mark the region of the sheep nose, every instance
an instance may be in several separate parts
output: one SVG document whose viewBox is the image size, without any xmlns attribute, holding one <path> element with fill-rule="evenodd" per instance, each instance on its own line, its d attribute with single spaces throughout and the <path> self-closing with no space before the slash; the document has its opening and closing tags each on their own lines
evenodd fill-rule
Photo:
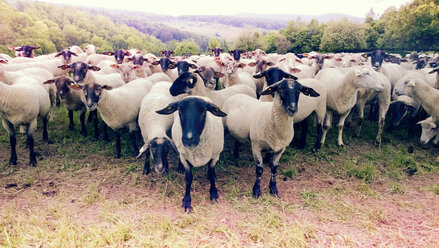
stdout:
<svg viewBox="0 0 439 248">
<path fill-rule="evenodd" d="M 291 104 L 293 105 L 289 105 L 287 108 L 288 110 L 291 114 L 295 114 L 297 111 L 297 105 L 295 104 Z"/>
</svg>

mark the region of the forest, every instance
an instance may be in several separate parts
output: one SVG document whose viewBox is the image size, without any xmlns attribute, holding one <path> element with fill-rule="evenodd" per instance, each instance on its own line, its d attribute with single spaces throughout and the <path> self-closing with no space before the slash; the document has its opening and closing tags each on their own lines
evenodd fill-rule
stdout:
<svg viewBox="0 0 439 248">
<path fill-rule="evenodd" d="M 353 23 L 346 18 L 341 20 L 323 23 L 314 19 L 308 22 L 300 21 L 300 19 L 292 20 L 285 27 L 278 21 L 266 20 L 264 26 L 261 19 L 237 18 L 194 16 L 180 17 L 186 20 L 204 22 L 208 21 L 236 26 L 237 21 L 242 26 L 265 28 L 260 31 L 248 28 L 243 30 L 239 37 L 231 43 L 220 37 L 209 37 L 180 30 L 159 23 L 160 19 L 167 16 L 157 16 L 157 22 L 151 21 L 151 14 L 144 18 L 141 12 L 97 10 L 18 0 L 0 0 L 0 52 L 12 54 L 7 47 L 11 45 L 18 46 L 26 44 L 41 46 L 36 54 L 46 54 L 61 50 L 72 45 L 82 46 L 91 43 L 100 47 L 101 51 L 134 48 L 147 52 L 156 53 L 165 48 L 179 51 L 179 53 L 205 53 L 210 47 L 221 46 L 226 50 L 236 48 L 248 50 L 259 48 L 269 52 L 285 53 L 289 52 L 300 53 L 312 51 L 331 52 L 352 51 L 350 52 L 373 50 L 378 48 L 401 53 L 411 51 L 437 51 L 439 47 L 439 11 L 438 0 L 415 0 L 399 9 L 390 6 L 380 17 L 371 8 L 363 23 Z"/>
</svg>

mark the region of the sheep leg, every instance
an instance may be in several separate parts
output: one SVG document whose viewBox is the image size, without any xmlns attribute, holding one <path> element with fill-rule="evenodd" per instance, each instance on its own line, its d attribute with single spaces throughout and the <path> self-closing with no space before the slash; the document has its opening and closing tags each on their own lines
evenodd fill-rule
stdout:
<svg viewBox="0 0 439 248">
<path fill-rule="evenodd" d="M 301 130 L 301 135 L 299 144 L 298 148 L 304 148 L 306 145 L 306 140 L 308 128 L 308 119 L 305 119 L 299 123 Z"/>
<path fill-rule="evenodd" d="M 47 117 L 44 117 L 43 120 L 43 141 L 46 141 L 44 142 L 49 143 L 49 141 L 47 127 L 48 120 Z"/>
<path fill-rule="evenodd" d="M 30 160 L 30 165 L 32 166 L 36 166 L 37 161 L 36 160 L 36 155 L 34 151 L 34 141 L 33 134 L 37 126 L 37 120 L 35 117 L 35 119 L 31 121 L 28 127 L 27 134 L 27 144 L 29 148 Z"/>
<path fill-rule="evenodd" d="M 385 116 L 388 109 L 385 104 L 381 104 L 380 102 L 379 107 L 379 116 L 378 125 L 379 127 L 375 142 L 376 144 L 380 144 L 381 142 L 382 133 L 384 129 L 385 123 Z"/>
<path fill-rule="evenodd" d="M 16 143 L 16 137 L 14 132 L 14 128 L 13 124 L 3 119 L 2 123 L 4 128 L 5 128 L 8 133 L 10 138 L 11 152 L 10 157 L 9 164 L 13 165 L 17 165 Z"/>
<path fill-rule="evenodd" d="M 323 146 L 325 142 L 326 138 L 326 135 L 332 124 L 332 115 L 333 115 L 332 111 L 327 110 L 327 112 L 325 116 L 325 125 L 323 127 L 323 132 L 321 140 L 321 145 Z"/>
<path fill-rule="evenodd" d="M 235 139 L 234 148 L 234 154 L 235 162 L 235 166 L 238 167 L 239 153 L 239 147 L 240 145 L 238 141 L 236 140 Z"/>
<path fill-rule="evenodd" d="M 97 141 L 99 137 L 99 133 L 98 122 L 97 110 L 95 110 L 89 113 L 89 118 L 88 118 L 89 120 L 91 115 L 92 116 L 94 128 L 94 132 L 93 141 Z"/>
<path fill-rule="evenodd" d="M 359 116 L 358 123 L 357 132 L 356 130 L 355 137 L 359 137 L 360 135 L 361 130 L 364 119 L 364 111 L 365 103 L 361 102 L 362 103 L 357 104 L 357 108 Z"/>
<path fill-rule="evenodd" d="M 138 153 L 139 150 L 137 144 L 136 137 L 136 133 L 137 131 L 135 130 L 130 132 L 130 137 L 133 149 L 133 156 L 136 157 Z"/>
<path fill-rule="evenodd" d="M 321 124 L 317 124 L 317 135 L 314 147 L 314 151 L 316 152 L 321 148 L 322 144 L 323 125 Z"/>
<path fill-rule="evenodd" d="M 271 176 L 269 185 L 270 193 L 271 194 L 275 197 L 279 198 L 279 193 L 277 187 L 276 180 L 278 164 L 279 160 L 285 149 L 282 149 L 280 152 L 276 153 L 273 155 L 273 159 L 270 164 L 271 172 Z"/>
<path fill-rule="evenodd" d="M 87 132 L 85 124 L 85 116 L 86 112 L 85 109 L 81 112 L 80 116 L 81 128 L 80 134 L 84 136 L 84 137 L 87 136 Z"/>
<path fill-rule="evenodd" d="M 177 172 L 182 174 L 183 173 L 185 172 L 185 169 L 180 159 L 179 158 L 178 169 L 177 167 Z"/>
<path fill-rule="evenodd" d="M 68 110 L 69 124 L 69 130 L 74 130 L 74 125 L 73 114 L 73 110 Z"/>
<path fill-rule="evenodd" d="M 91 123 L 94 118 L 94 111 L 93 111 L 89 112 L 89 114 L 87 120 L 88 123 Z"/>
<path fill-rule="evenodd" d="M 218 198 L 219 198 L 217 189 L 215 184 L 216 180 L 215 164 L 212 163 L 212 159 L 207 165 L 208 165 L 207 178 L 209 179 L 210 183 L 210 189 L 209 191 L 210 195 L 210 199 L 212 203 L 218 202 Z"/>
<path fill-rule="evenodd" d="M 144 161 L 143 175 L 146 175 L 150 173 L 150 149 L 147 149 L 145 152 L 146 156 L 145 163 Z"/>
<path fill-rule="evenodd" d="M 262 173 L 263 175 L 263 165 L 262 160 L 263 162 L 261 151 L 259 148 L 252 145 L 252 148 L 254 159 L 256 162 L 256 177 L 255 184 L 254 184 L 252 192 L 253 192 L 253 197 L 258 198 L 261 196 L 260 184 Z"/>
<path fill-rule="evenodd" d="M 120 158 L 121 156 L 121 146 L 120 141 L 121 137 L 120 136 L 120 131 L 118 130 L 113 131 L 115 132 L 116 140 L 116 152 L 115 156 L 116 158 Z"/>
<path fill-rule="evenodd" d="M 185 166 L 185 183 L 186 183 L 184 199 L 183 197 L 182 202 L 182 208 L 183 212 L 188 213 L 190 213 L 191 209 L 191 194 L 190 196 L 191 185 L 193 181 L 192 167 L 190 164 L 187 166 Z"/>
<path fill-rule="evenodd" d="M 110 141 L 109 138 L 108 131 L 108 127 L 106 123 L 103 123 L 103 139 L 105 142 L 109 142 Z"/>
<path fill-rule="evenodd" d="M 349 114 L 350 110 L 340 116 L 340 119 L 338 125 L 339 132 L 338 135 L 338 145 L 342 147 L 344 146 L 343 140 L 342 137 L 343 130 L 344 126 L 344 122 L 346 118 Z"/>
</svg>

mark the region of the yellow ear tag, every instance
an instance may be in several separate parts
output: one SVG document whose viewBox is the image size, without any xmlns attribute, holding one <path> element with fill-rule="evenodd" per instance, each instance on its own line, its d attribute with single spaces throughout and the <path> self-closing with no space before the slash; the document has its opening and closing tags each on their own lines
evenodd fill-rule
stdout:
<svg viewBox="0 0 439 248">
<path fill-rule="evenodd" d="M 415 86 L 415 82 L 414 81 L 410 81 L 407 85 L 411 87 L 414 87 Z"/>
<path fill-rule="evenodd" d="M 357 70 L 355 73 L 356 76 L 359 76 L 363 73 L 359 70 Z"/>
<path fill-rule="evenodd" d="M 168 106 L 167 109 L 169 110 L 173 107 L 170 106 Z"/>
<path fill-rule="evenodd" d="M 194 79 L 192 78 L 190 78 L 189 81 L 191 85 L 194 84 Z"/>
</svg>

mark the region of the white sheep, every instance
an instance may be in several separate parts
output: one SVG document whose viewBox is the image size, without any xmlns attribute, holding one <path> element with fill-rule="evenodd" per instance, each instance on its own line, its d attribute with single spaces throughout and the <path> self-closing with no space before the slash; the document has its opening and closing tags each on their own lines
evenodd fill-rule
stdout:
<svg viewBox="0 0 439 248">
<path fill-rule="evenodd" d="M 205 96 L 211 99 L 213 103 L 221 107 L 222 107 L 225 101 L 231 96 L 237 94 L 245 94 L 250 96 L 256 99 L 256 94 L 254 90 L 249 87 L 249 86 L 242 84 L 235 85 L 221 90 L 217 90 L 211 91 L 206 88 L 204 84 L 203 80 L 200 75 L 196 73 L 192 73 L 188 72 L 181 75 L 178 79 L 174 81 L 170 89 L 171 95 L 175 96 L 183 94 L 186 94 L 198 96 Z"/>
<path fill-rule="evenodd" d="M 253 196 L 257 198 L 261 195 L 260 186 L 260 182 L 263 170 L 263 166 L 262 151 L 266 149 L 275 154 L 274 155 L 270 165 L 271 169 L 270 191 L 274 196 L 278 196 L 278 192 L 276 184 L 276 178 L 278 163 L 280 158 L 286 147 L 291 141 L 294 135 L 293 120 L 298 108 L 298 102 L 300 93 L 315 97 L 320 96 L 313 89 L 303 86 L 299 83 L 291 79 L 285 79 L 270 86 L 260 93 L 263 95 L 275 93 L 274 102 L 262 102 L 247 95 L 239 94 L 230 97 L 225 103 L 223 109 L 228 115 L 225 121 L 226 126 L 230 133 L 237 141 L 235 144 L 235 158 L 239 157 L 239 143 L 247 142 L 250 138 L 254 161 L 256 162 L 256 181 L 253 188 Z"/>
<path fill-rule="evenodd" d="M 178 110 L 178 114 L 174 114 L 174 123 L 172 127 L 172 136 L 179 154 L 180 160 L 184 167 L 185 171 L 186 192 L 182 202 L 183 211 L 189 213 L 191 210 L 191 201 L 190 190 L 193 179 L 192 172 L 192 167 L 208 166 L 208 175 L 211 185 L 209 192 L 211 201 L 217 201 L 218 197 L 218 193 L 215 184 L 216 179 L 215 166 L 223 149 L 224 143 L 224 138 L 223 125 L 221 119 L 216 117 L 223 117 L 227 115 L 219 109 L 219 107 L 212 103 L 210 99 L 204 97 L 190 96 L 176 102 L 170 103 L 168 106 L 156 112 L 160 114 L 171 114 Z"/>
<path fill-rule="evenodd" d="M 322 146 L 325 142 L 327 132 L 331 126 L 333 113 L 340 114 L 340 119 L 338 125 L 339 130 L 338 137 L 338 146 L 344 146 L 342 136 L 345 118 L 349 115 L 352 108 L 356 103 L 358 90 L 361 88 L 372 88 L 379 91 L 384 89 L 384 84 L 381 79 L 375 72 L 366 68 L 352 68 L 346 75 L 336 68 L 324 68 L 316 76 L 316 80 L 320 80 L 327 90 L 327 108 L 326 117 L 322 140 Z"/>
<path fill-rule="evenodd" d="M 417 124 L 421 125 L 422 129 L 421 137 L 420 138 L 420 142 L 423 144 L 428 144 L 428 143 L 432 138 L 436 138 L 433 140 L 433 144 L 437 145 L 439 141 L 439 130 L 437 127 L 437 123 L 434 122 L 432 117 L 429 117 L 426 119 L 418 122 Z"/>
<path fill-rule="evenodd" d="M 151 90 L 143 99 L 141 105 L 138 119 L 138 123 L 143 137 L 144 145 L 141 149 L 138 157 L 144 152 L 146 152 L 146 158 L 143 171 L 143 174 L 148 174 L 150 170 L 149 161 L 150 153 L 153 158 L 155 163 L 155 171 L 159 173 L 167 173 L 168 169 L 167 155 L 170 147 L 175 147 L 175 145 L 171 139 L 167 136 L 167 132 L 172 126 L 174 119 L 173 115 L 161 115 L 155 112 L 178 99 L 170 95 L 169 90 L 172 84 L 168 82 L 159 82 L 154 84 Z"/>
<path fill-rule="evenodd" d="M 42 116 L 43 122 L 43 140 L 47 142 L 48 140 L 47 125 L 47 115 L 50 109 L 50 101 L 48 93 L 38 80 L 30 77 L 21 77 L 12 85 L 8 85 L 0 82 L 0 116 L 3 126 L 9 134 L 11 147 L 11 154 L 9 164 L 17 165 L 16 143 L 15 130 L 14 126 L 19 125 L 23 125 L 27 127 L 27 146 L 29 147 L 30 155 L 30 165 L 35 166 L 37 162 L 34 150 L 34 141 L 33 134 L 37 127 L 37 118 Z"/>
<path fill-rule="evenodd" d="M 120 129 L 124 127 L 128 127 L 134 151 L 134 156 L 136 156 L 138 150 L 136 142 L 137 119 L 139 112 L 142 99 L 150 90 L 153 84 L 147 79 L 140 78 L 132 81 L 117 88 L 107 85 L 102 85 L 95 83 L 91 83 L 82 85 L 78 84 L 69 86 L 74 89 L 82 89 L 85 95 L 87 108 L 91 111 L 98 110 L 103 121 L 111 128 L 115 131 L 116 137 L 116 157 L 119 158 L 121 153 L 120 140 Z"/>
<path fill-rule="evenodd" d="M 116 63 L 115 57 L 101 54 L 90 54 L 86 59 L 85 63 L 90 64 L 96 66 L 102 61 L 106 60 L 113 61 L 111 62 Z"/>
</svg>

